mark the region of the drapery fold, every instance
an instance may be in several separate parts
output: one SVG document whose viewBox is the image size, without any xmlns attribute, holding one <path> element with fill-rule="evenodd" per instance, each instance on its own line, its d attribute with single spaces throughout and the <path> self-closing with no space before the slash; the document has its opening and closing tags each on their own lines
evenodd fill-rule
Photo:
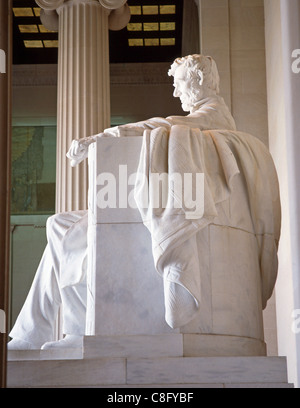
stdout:
<svg viewBox="0 0 300 408">
<path fill-rule="evenodd" d="M 246 188 L 253 225 L 253 230 L 248 232 L 255 234 L 257 239 L 257 255 L 260 261 L 262 285 L 262 302 L 264 307 L 273 290 L 277 274 L 277 247 L 280 231 L 280 203 L 277 176 L 271 156 L 267 149 L 257 138 L 242 132 L 219 130 L 202 131 L 182 125 L 175 125 L 168 129 L 164 127 L 144 131 L 142 147 L 135 190 L 135 198 L 144 224 L 151 233 L 153 257 L 156 269 L 163 277 L 165 298 L 165 315 L 167 323 L 173 328 L 180 327 L 189 322 L 196 315 L 201 303 L 201 262 L 197 249 L 196 236 L 197 232 L 213 223 L 218 214 L 218 204 L 227 201 L 231 194 L 235 194 L 233 183 L 234 177 L 243 177 Z"/>
</svg>

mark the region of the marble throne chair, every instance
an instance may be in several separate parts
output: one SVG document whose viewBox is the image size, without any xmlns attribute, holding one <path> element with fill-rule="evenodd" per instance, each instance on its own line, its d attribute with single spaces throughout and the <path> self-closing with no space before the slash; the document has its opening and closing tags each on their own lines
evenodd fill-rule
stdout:
<svg viewBox="0 0 300 408">
<path fill-rule="evenodd" d="M 226 251 L 225 242 L 228 237 L 218 234 L 217 227 L 213 225 L 205 228 L 198 235 L 198 245 L 210 244 L 211 250 L 203 260 L 204 266 L 201 272 L 202 290 L 202 302 L 197 317 L 185 326 L 177 329 L 170 328 L 165 320 L 163 280 L 155 270 L 152 254 L 150 233 L 143 224 L 139 211 L 133 205 L 133 191 L 142 143 L 142 136 L 121 138 L 107 137 L 99 139 L 89 147 L 89 207 L 88 248 L 88 286 L 86 338 L 107 338 L 114 339 L 126 336 L 132 339 L 142 336 L 145 344 L 163 343 L 176 344 L 180 351 L 177 355 L 188 356 L 266 356 L 266 347 L 263 332 L 262 309 L 255 294 L 251 299 L 244 295 L 246 281 L 248 293 L 258 293 L 260 284 L 253 276 L 227 275 L 223 272 L 230 266 L 221 264 L 222 252 Z"/>
<path fill-rule="evenodd" d="M 165 312 L 163 280 L 154 267 L 150 232 L 143 224 L 139 211 L 133 205 L 133 191 L 143 138 L 143 136 L 121 138 L 107 137 L 99 139 L 89 147 L 89 202 L 87 316 L 83 348 L 75 349 L 19 351 L 9 353 L 8 372 L 9 386 L 74 386 L 115 386 L 130 387 L 143 385 L 176 386 L 200 384 L 205 387 L 209 384 L 249 386 L 266 384 L 270 387 L 289 387 L 287 380 L 286 360 L 282 357 L 267 357 L 263 333 L 260 276 L 254 272 L 252 255 L 240 257 L 246 246 L 244 235 L 240 230 L 215 223 L 201 230 L 197 237 L 198 250 L 201 255 L 201 306 L 195 318 L 183 327 L 173 329 L 165 322 Z M 250 268 L 243 268 L 243 262 L 247 262 Z M 237 206 L 242 207 L 238 199 Z"/>
</svg>

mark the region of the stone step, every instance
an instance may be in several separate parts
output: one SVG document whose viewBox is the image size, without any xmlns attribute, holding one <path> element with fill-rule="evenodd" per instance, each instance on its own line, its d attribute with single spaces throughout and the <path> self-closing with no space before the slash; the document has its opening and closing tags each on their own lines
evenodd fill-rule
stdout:
<svg viewBox="0 0 300 408">
<path fill-rule="evenodd" d="M 104 358 L 127 357 L 135 358 L 162 357 L 183 357 L 183 334 L 164 334 L 162 335 L 134 335 L 112 336 L 84 336 L 83 348 L 71 349 L 35 350 L 24 350 L 8 351 L 8 361 L 37 360 L 64 360 Z"/>
<path fill-rule="evenodd" d="M 157 382 L 164 384 L 173 383 L 254 383 L 287 382 L 287 373 L 285 359 L 278 357 L 184 357 L 185 358 L 149 359 L 128 359 L 127 364 L 127 383 L 132 384 L 147 384 Z"/>
<path fill-rule="evenodd" d="M 116 357 L 112 358 L 81 359 L 73 360 L 42 360 L 8 361 L 8 387 L 12 388 L 31 387 L 103 387 L 128 388 L 167 387 L 204 388 L 218 387 L 288 388 L 293 386 L 287 383 L 286 359 L 282 357 L 171 357 L 149 358 L 127 358 Z"/>
<path fill-rule="evenodd" d="M 167 357 L 205 357 L 210 356 L 219 357 L 224 356 L 265 356 L 265 344 L 255 339 L 233 336 L 201 334 L 189 334 L 171 333 L 173 334 L 147 335 L 130 335 L 108 336 L 97 335 L 84 337 L 83 348 L 73 349 L 35 350 L 28 351 L 24 350 L 12 351 L 8 351 L 8 361 L 33 360 L 58 360 L 104 358 L 117 357 L 134 358 Z"/>
<path fill-rule="evenodd" d="M 70 349 L 36 350 L 8 350 L 8 361 L 25 361 L 46 360 L 66 360 L 83 359 L 83 348 L 77 348 L 75 349 Z"/>
<path fill-rule="evenodd" d="M 182 334 L 164 334 L 160 335 L 136 335 L 114 336 L 84 336 L 84 349 L 83 356 L 88 359 L 95 358 L 123 357 L 128 358 L 170 357 L 183 357 L 183 338 Z"/>
<path fill-rule="evenodd" d="M 118 357 L 188 357 L 227 356 L 266 356 L 265 343 L 256 339 L 235 336 L 206 334 L 171 333 L 173 334 L 139 335 L 105 336 L 98 335 L 94 336 L 85 336 L 83 358 Z"/>
</svg>

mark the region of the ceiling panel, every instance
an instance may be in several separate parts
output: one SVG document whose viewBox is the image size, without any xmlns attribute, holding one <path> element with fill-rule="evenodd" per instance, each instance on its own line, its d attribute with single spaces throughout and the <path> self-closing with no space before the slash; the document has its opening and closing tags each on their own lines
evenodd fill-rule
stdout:
<svg viewBox="0 0 300 408">
<path fill-rule="evenodd" d="M 168 62 L 181 55 L 182 19 L 183 0 L 128 0 L 132 15 L 130 22 L 127 27 L 119 31 L 110 31 L 109 39 L 110 43 L 110 62 L 115 63 L 138 62 Z M 47 30 L 40 22 L 40 9 L 33 0 L 13 0 L 13 21 L 14 51 L 13 60 L 14 64 L 56 64 L 58 53 L 58 33 Z"/>
</svg>

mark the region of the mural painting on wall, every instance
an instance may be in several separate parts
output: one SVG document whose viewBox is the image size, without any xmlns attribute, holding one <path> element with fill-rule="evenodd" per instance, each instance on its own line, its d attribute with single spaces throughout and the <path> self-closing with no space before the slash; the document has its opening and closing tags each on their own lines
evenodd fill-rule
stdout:
<svg viewBox="0 0 300 408">
<path fill-rule="evenodd" d="M 13 127 L 12 146 L 12 181 L 11 204 L 11 215 L 24 214 L 28 214 L 53 213 L 55 202 L 55 181 L 43 183 L 43 172 L 48 171 L 45 167 L 45 155 L 48 155 L 43 142 L 44 136 L 44 127 Z"/>
</svg>

